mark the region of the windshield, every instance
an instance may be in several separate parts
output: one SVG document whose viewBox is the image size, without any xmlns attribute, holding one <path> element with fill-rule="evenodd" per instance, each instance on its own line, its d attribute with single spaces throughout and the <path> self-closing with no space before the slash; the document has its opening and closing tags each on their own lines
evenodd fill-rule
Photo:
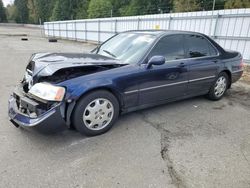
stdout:
<svg viewBox="0 0 250 188">
<path fill-rule="evenodd" d="M 137 63 L 142 57 L 146 52 L 153 42 L 156 37 L 156 36 L 151 34 L 133 33 L 122 33 L 112 38 L 102 45 L 100 47 L 96 54 L 98 54 L 111 57 L 120 60 L 125 63 L 128 64 Z"/>
</svg>

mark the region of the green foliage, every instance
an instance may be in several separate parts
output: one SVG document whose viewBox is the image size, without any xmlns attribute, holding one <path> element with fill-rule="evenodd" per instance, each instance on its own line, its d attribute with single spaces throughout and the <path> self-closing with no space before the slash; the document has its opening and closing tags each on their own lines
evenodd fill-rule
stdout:
<svg viewBox="0 0 250 188">
<path fill-rule="evenodd" d="M 54 6 L 52 13 L 51 19 L 49 20 L 65 20 L 76 19 L 80 19 L 87 18 L 87 14 L 88 0 L 56 0 Z"/>
<path fill-rule="evenodd" d="M 131 0 L 129 4 L 129 5 L 122 7 L 121 6 L 120 13 L 123 16 L 128 16 L 137 15 L 141 12 L 142 15 L 145 10 L 145 3 L 143 6 L 143 2 L 141 6 L 140 5 L 139 6 L 140 2 L 139 0 Z"/>
<path fill-rule="evenodd" d="M 54 4 L 55 4 L 55 0 L 33 0 L 34 2 L 35 7 L 33 7 L 37 10 L 35 10 L 37 15 L 37 19 L 41 19 L 42 22 L 49 21 L 50 17 L 51 17 Z"/>
<path fill-rule="evenodd" d="M 6 10 L 7 18 L 8 22 L 15 22 L 15 20 L 17 16 L 17 10 L 15 5 L 13 4 L 11 5 L 7 5 Z"/>
<path fill-rule="evenodd" d="M 15 19 L 17 23 L 28 23 L 29 21 L 29 12 L 27 4 L 29 2 L 26 0 L 15 0 L 14 3 L 14 4 L 16 7 L 17 15 Z"/>
<path fill-rule="evenodd" d="M 201 10 L 200 2 L 197 0 L 174 0 L 174 12 L 182 12 L 197 11 Z"/>
<path fill-rule="evenodd" d="M 70 20 L 71 18 L 71 1 L 69 0 L 57 0 L 56 2 L 52 13 L 51 20 Z"/>
<path fill-rule="evenodd" d="M 29 23 L 37 23 L 38 19 L 37 16 L 37 12 L 35 7 L 34 0 L 28 0 L 27 6 L 29 11 Z"/>
<path fill-rule="evenodd" d="M 7 22 L 6 10 L 5 9 L 3 5 L 3 4 L 2 0 L 0 0 L 0 22 Z"/>
<path fill-rule="evenodd" d="M 19 23 L 39 23 L 39 17 L 42 22 L 53 20 L 63 20 L 80 19 L 93 18 L 110 17 L 112 12 L 112 17 L 121 16 L 127 16 L 151 14 L 174 12 L 183 12 L 203 10 L 212 10 L 213 4 L 213 0 L 14 0 L 14 5 L 8 5 L 5 9 L 3 6 L 2 0 L 0 0 L 0 22 L 6 21 L 6 15 L 8 20 L 12 21 L 14 20 Z M 215 9 L 232 8 L 250 8 L 250 0 L 216 0 Z"/>
<path fill-rule="evenodd" d="M 127 6 L 130 2 L 132 0 L 110 0 L 110 1 L 112 5 L 112 16 L 116 17 L 118 16 L 122 16 L 121 11 L 122 8 Z"/>
<path fill-rule="evenodd" d="M 74 18 L 77 19 L 84 19 L 88 17 L 87 9 L 88 7 L 88 2 L 89 4 L 88 0 L 84 0 L 80 2 L 76 9 L 74 9 Z"/>
<path fill-rule="evenodd" d="M 131 0 L 129 4 L 124 6 L 120 8 L 120 15 L 123 16 L 128 16 L 137 15 L 148 14 L 167 13 L 171 11 L 172 9 L 172 0 Z"/>
<path fill-rule="evenodd" d="M 250 0 L 227 0 L 225 4 L 225 8 L 227 9 L 238 8 L 250 8 Z"/>
<path fill-rule="evenodd" d="M 87 9 L 88 15 L 88 17 L 91 18 L 97 18 L 106 17 L 110 17 L 112 8 L 112 5 L 110 1 L 108 0 L 91 0 L 89 4 L 88 11 Z"/>
<path fill-rule="evenodd" d="M 201 9 L 204 10 L 212 10 L 213 6 L 213 0 L 206 0 L 204 1 L 200 1 Z M 215 6 L 215 10 L 224 9 L 225 0 L 216 0 Z"/>
</svg>

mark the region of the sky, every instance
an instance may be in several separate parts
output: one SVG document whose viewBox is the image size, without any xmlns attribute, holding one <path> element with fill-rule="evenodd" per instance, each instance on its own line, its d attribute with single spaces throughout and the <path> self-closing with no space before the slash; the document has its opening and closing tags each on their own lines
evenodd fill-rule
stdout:
<svg viewBox="0 0 250 188">
<path fill-rule="evenodd" d="M 5 6 L 6 6 L 11 3 L 13 3 L 13 0 L 2 0 L 4 5 Z"/>
</svg>

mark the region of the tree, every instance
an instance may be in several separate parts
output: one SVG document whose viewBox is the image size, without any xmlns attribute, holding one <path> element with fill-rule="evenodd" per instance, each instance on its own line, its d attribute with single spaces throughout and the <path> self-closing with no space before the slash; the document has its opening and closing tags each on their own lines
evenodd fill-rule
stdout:
<svg viewBox="0 0 250 188">
<path fill-rule="evenodd" d="M 148 4 L 146 6 L 146 10 L 145 14 L 152 14 L 165 13 L 169 13 L 173 8 L 173 0 L 149 0 L 144 3 Z"/>
<path fill-rule="evenodd" d="M 174 8 L 174 12 L 183 12 L 196 11 L 201 10 L 200 2 L 197 0 L 174 0 L 173 4 Z"/>
<path fill-rule="evenodd" d="M 120 15 L 123 16 L 130 16 L 137 15 L 138 12 L 137 7 L 133 6 L 136 4 L 136 1 L 132 1 L 127 5 L 122 6 L 119 10 Z"/>
<path fill-rule="evenodd" d="M 110 1 L 108 0 L 91 0 L 89 4 L 87 12 L 88 12 L 88 17 L 91 18 L 97 18 L 106 17 L 110 17 L 112 8 L 112 5 Z"/>
<path fill-rule="evenodd" d="M 80 2 L 75 4 L 74 3 L 73 13 L 73 17 L 76 19 L 81 19 L 88 18 L 88 14 L 87 10 L 88 8 L 89 0 L 80 0 Z"/>
<path fill-rule="evenodd" d="M 129 5 L 122 7 L 120 10 L 122 16 L 131 16 L 136 15 L 145 14 L 146 6 L 145 0 L 131 0 L 129 4 Z"/>
<path fill-rule="evenodd" d="M 213 0 L 204 0 L 200 1 L 200 3 L 201 9 L 205 11 L 205 10 L 207 11 L 212 10 L 213 6 Z M 225 0 L 216 0 L 215 3 L 215 10 L 224 9 Z"/>
<path fill-rule="evenodd" d="M 16 22 L 19 23 L 28 23 L 29 21 L 29 12 L 27 4 L 27 0 L 15 0 L 14 3 L 14 4 L 16 7 L 17 13 Z"/>
<path fill-rule="evenodd" d="M 173 1 L 171 0 L 131 0 L 128 4 L 121 7 L 120 10 L 120 15 L 123 16 L 128 16 L 139 15 L 148 14 L 167 13 L 171 11 L 173 6 Z"/>
<path fill-rule="evenodd" d="M 112 5 L 112 14 L 114 17 L 121 16 L 121 11 L 120 11 L 122 7 L 127 7 L 125 6 L 129 4 L 131 0 L 110 0 L 110 1 Z"/>
<path fill-rule="evenodd" d="M 29 12 L 29 23 L 37 23 L 38 21 L 37 13 L 34 0 L 29 0 L 27 1 L 27 5 Z"/>
<path fill-rule="evenodd" d="M 37 20 L 40 18 L 42 22 L 49 21 L 50 18 L 52 14 L 53 8 L 55 4 L 55 0 L 33 0 L 34 2 L 35 9 Z M 67 1 L 69 0 L 65 0 L 63 1 Z M 58 2 L 61 3 L 61 2 L 62 1 Z M 61 10 L 64 11 L 66 10 Z"/>
<path fill-rule="evenodd" d="M 67 20 L 71 19 L 71 5 L 69 0 L 57 0 L 54 6 L 52 13 L 51 20 Z"/>
<path fill-rule="evenodd" d="M 228 0 L 227 2 L 226 0 L 225 7 L 226 9 L 239 8 L 250 8 L 250 0 Z"/>
<path fill-rule="evenodd" d="M 11 4 L 7 5 L 6 10 L 7 18 L 8 22 L 15 22 L 15 21 L 17 17 L 17 10 L 15 5 L 13 4 L 9 5 Z"/>
<path fill-rule="evenodd" d="M 3 5 L 3 4 L 2 0 L 0 0 L 0 22 L 7 22 L 6 10 L 5 9 Z"/>
</svg>

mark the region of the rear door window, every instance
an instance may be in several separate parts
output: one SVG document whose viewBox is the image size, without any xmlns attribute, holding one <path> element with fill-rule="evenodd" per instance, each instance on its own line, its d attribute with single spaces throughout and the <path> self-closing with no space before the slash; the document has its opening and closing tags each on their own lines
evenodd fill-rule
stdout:
<svg viewBox="0 0 250 188">
<path fill-rule="evenodd" d="M 185 36 L 186 40 L 186 44 L 187 54 L 188 58 L 194 58 L 199 57 L 212 56 L 217 55 L 217 51 L 215 49 L 209 42 L 209 41 L 202 36 L 196 35 L 187 35 Z"/>
</svg>

